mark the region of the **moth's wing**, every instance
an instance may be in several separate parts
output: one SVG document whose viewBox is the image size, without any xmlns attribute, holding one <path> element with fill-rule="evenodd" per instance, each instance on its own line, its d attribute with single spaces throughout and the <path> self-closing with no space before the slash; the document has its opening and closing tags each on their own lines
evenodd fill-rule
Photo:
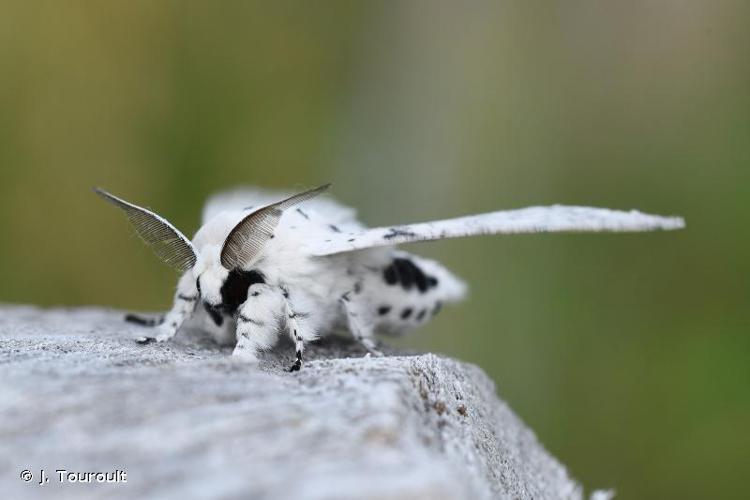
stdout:
<svg viewBox="0 0 750 500">
<path fill-rule="evenodd" d="M 684 227 L 684 219 L 677 217 L 666 217 L 646 214 L 633 210 L 628 212 L 599 208 L 555 205 L 543 207 L 533 207 L 488 213 L 438 221 L 369 229 L 325 236 L 320 240 L 307 243 L 306 249 L 311 255 L 321 256 L 381 246 L 479 235 L 564 232 L 632 232 L 679 229 Z"/>
<path fill-rule="evenodd" d="M 214 195 L 208 200 L 204 208 L 202 217 L 204 224 L 218 214 L 224 211 L 241 211 L 251 208 L 257 208 L 277 202 L 288 197 L 293 193 L 282 191 L 267 190 L 253 187 L 245 187 L 231 190 Z M 365 228 L 356 218 L 356 211 L 352 208 L 341 204 L 328 196 L 321 196 L 304 202 L 300 207 L 305 213 L 311 212 L 326 223 L 335 225 L 343 231 L 359 231 Z"/>
</svg>

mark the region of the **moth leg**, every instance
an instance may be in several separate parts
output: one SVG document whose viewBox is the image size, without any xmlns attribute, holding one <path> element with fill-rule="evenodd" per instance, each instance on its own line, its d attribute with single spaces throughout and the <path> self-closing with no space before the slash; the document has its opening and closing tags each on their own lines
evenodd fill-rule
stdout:
<svg viewBox="0 0 750 500">
<path fill-rule="evenodd" d="M 303 293 L 295 290 L 292 294 L 286 286 L 281 286 L 287 330 L 295 345 L 295 361 L 288 371 L 293 372 L 301 369 L 305 340 L 313 340 L 317 338 L 317 325 L 314 323 L 316 318 L 313 312 L 315 309 L 315 304 Z"/>
<path fill-rule="evenodd" d="M 239 308 L 236 320 L 236 335 L 237 341 L 233 354 L 235 358 L 249 362 L 258 362 L 257 352 L 270 349 L 278 340 L 280 321 L 283 310 L 282 296 L 278 288 L 265 284 L 252 284 L 249 289 L 247 301 Z"/>
<path fill-rule="evenodd" d="M 346 314 L 348 327 L 354 338 L 362 344 L 367 349 L 369 353 L 375 356 L 383 356 L 383 353 L 377 349 L 377 345 L 374 336 L 374 332 L 375 322 L 371 314 L 367 312 L 367 307 L 351 300 L 351 295 L 348 291 L 339 299 Z"/>
<path fill-rule="evenodd" d="M 179 282 L 175 295 L 173 307 L 166 315 L 158 326 L 158 332 L 155 338 L 146 336 L 137 338 L 136 342 L 140 344 L 146 344 L 154 342 L 163 342 L 169 340 L 175 335 L 186 320 L 192 316 L 199 301 L 200 297 L 191 273 L 188 272 L 183 275 Z"/>
<path fill-rule="evenodd" d="M 164 315 L 157 317 L 147 317 L 136 314 L 125 314 L 124 321 L 146 327 L 153 327 L 158 326 L 164 323 L 165 319 Z"/>
</svg>

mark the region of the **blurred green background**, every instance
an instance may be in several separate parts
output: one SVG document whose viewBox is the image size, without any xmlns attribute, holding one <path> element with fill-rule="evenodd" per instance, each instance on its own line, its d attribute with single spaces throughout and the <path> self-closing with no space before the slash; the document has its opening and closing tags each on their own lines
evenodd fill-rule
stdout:
<svg viewBox="0 0 750 500">
<path fill-rule="evenodd" d="M 369 224 L 417 221 L 533 204 L 576 203 L 686 216 L 686 232 L 635 235 L 557 235 L 480 238 L 411 246 L 410 250 L 440 259 L 472 285 L 472 297 L 405 341 L 407 345 L 441 352 L 479 364 L 496 381 L 499 392 L 586 487 L 615 487 L 622 498 L 741 498 L 750 461 L 750 346 L 748 314 L 750 255 L 750 1 L 612 1 L 244 2 L 237 1 L 1 2 L 0 20 L 0 301 L 54 305 L 102 304 L 127 309 L 165 309 L 177 277 L 137 241 L 121 216 L 90 193 L 95 184 L 161 212 L 190 235 L 197 227 L 202 202 L 213 191 L 240 184 L 296 188 L 332 181 L 336 198 L 356 206 Z"/>
</svg>

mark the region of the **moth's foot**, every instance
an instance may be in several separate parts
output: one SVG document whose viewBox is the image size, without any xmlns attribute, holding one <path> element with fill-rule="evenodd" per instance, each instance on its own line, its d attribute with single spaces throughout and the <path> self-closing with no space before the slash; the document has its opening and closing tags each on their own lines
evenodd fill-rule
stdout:
<svg viewBox="0 0 750 500">
<path fill-rule="evenodd" d="M 174 335 L 166 333 L 161 333 L 155 337 L 149 336 L 143 336 L 135 338 L 135 342 L 140 345 L 146 345 L 154 343 L 160 343 L 168 341 Z"/>
<path fill-rule="evenodd" d="M 375 341 L 367 337 L 359 339 L 363 347 L 368 351 L 364 357 L 368 357 L 372 356 L 377 357 L 383 357 L 384 355 L 377 347 Z"/>
<path fill-rule="evenodd" d="M 232 358 L 242 363 L 256 365 L 259 363 L 258 357 L 251 349 L 234 347 L 235 348 L 232 354 Z"/>
</svg>

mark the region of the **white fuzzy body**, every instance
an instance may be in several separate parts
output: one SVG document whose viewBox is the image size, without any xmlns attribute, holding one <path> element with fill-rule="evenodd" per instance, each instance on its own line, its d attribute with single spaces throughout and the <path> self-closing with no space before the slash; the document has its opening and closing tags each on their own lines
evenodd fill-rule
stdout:
<svg viewBox="0 0 750 500">
<path fill-rule="evenodd" d="M 390 248 L 374 248 L 326 256 L 315 256 L 306 251 L 306 241 L 324 241 L 329 236 L 365 229 L 356 219 L 353 210 L 339 205 L 329 199 L 314 199 L 306 202 L 299 207 L 285 211 L 271 239 L 251 268 L 265 275 L 267 287 L 288 290 L 290 299 L 305 317 L 307 328 L 299 328 L 303 340 L 310 341 L 320 336 L 353 327 L 349 324 L 352 314 L 362 337 L 369 338 L 373 333 L 402 334 L 427 322 L 439 310 L 441 305 L 461 299 L 465 292 L 465 285 L 437 262 Z M 187 272 L 192 280 L 200 273 L 203 299 L 217 304 L 220 300 L 218 290 L 224 277 L 217 258 L 222 243 L 235 225 L 244 217 L 261 206 L 274 202 L 285 195 L 279 193 L 239 191 L 212 198 L 204 211 L 204 224 L 192 240 L 200 258 L 196 269 Z M 400 283 L 388 284 L 383 274 L 395 258 L 408 259 L 438 283 L 422 292 L 415 283 L 407 289 Z M 204 322 L 221 342 L 233 342 L 236 323 L 230 320 L 218 329 L 209 321 Z M 286 317 L 280 304 L 263 304 L 277 308 L 274 315 L 282 319 Z M 275 339 L 262 340 L 260 348 L 271 347 Z M 284 330 L 284 321 L 278 321 L 276 336 Z"/>
</svg>

